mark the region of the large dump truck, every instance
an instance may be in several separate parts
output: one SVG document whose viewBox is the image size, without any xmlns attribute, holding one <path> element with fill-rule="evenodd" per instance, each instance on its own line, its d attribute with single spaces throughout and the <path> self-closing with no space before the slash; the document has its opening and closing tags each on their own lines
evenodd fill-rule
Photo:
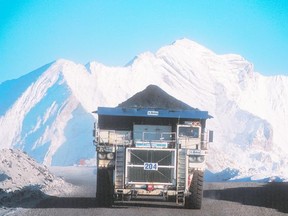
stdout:
<svg viewBox="0 0 288 216">
<path fill-rule="evenodd" d="M 205 111 L 201 111 L 197 109 L 173 110 L 160 108 L 122 107 L 110 108 L 112 107 L 97 107 L 98 120 L 95 126 L 94 135 L 97 154 L 97 189 L 96 198 L 100 206 L 111 206 L 115 200 L 121 200 L 128 201 L 139 196 L 160 196 L 167 200 L 174 201 L 178 204 L 182 205 L 186 208 L 201 209 L 203 191 L 203 177 L 207 152 L 207 142 L 212 141 L 213 135 L 212 131 L 207 131 L 206 126 L 206 120 L 212 117 Z"/>
</svg>

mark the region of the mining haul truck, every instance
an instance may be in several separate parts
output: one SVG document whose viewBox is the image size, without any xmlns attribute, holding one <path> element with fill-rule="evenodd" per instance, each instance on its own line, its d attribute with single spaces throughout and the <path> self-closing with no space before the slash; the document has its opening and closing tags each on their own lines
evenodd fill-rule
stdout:
<svg viewBox="0 0 288 216">
<path fill-rule="evenodd" d="M 205 129 L 206 120 L 212 117 L 205 111 L 201 111 L 197 109 L 191 110 L 175 110 L 151 108 L 128 108 L 118 107 L 114 108 L 104 107 L 99 107 L 96 112 L 98 115 L 98 121 L 95 125 L 94 136 L 94 142 L 96 146 L 97 156 L 97 187 L 96 198 L 99 206 L 111 206 L 113 202 L 118 200 L 127 201 L 142 196 L 160 196 L 164 199 L 172 201 L 187 208 L 196 209 L 200 209 L 201 207 L 203 192 L 203 176 L 207 151 L 207 146 L 208 142 L 212 141 L 213 133 Z"/>
</svg>

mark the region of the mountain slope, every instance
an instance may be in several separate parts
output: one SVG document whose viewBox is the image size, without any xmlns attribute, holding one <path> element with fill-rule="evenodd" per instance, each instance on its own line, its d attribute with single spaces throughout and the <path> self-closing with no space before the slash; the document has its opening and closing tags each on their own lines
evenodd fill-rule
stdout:
<svg viewBox="0 0 288 216">
<path fill-rule="evenodd" d="M 24 78 L 29 87 L 24 90 L 11 107 L 0 119 L 1 135 L 0 133 L 1 148 L 19 148 L 26 152 L 40 162 L 47 164 L 68 165 L 88 156 L 92 157 L 95 155 L 93 146 L 88 143 L 89 138 L 83 137 L 83 144 L 79 148 L 75 143 L 75 137 L 67 136 L 68 133 L 72 134 L 76 127 L 85 119 L 84 129 L 87 129 L 86 123 L 93 124 L 94 120 L 92 115 L 83 110 L 82 106 L 72 94 L 70 89 L 65 80 L 61 71 L 67 62 L 61 60 L 51 65 L 43 74 L 41 68 L 33 73 L 38 75 L 37 79 L 33 78 L 28 85 L 28 79 L 30 74 Z M 59 151 L 60 145 L 62 149 L 68 144 L 73 150 L 85 147 L 89 149 L 82 151 L 75 157 L 74 153 L 72 159 L 68 156 L 62 157 Z M 55 156 L 55 162 L 51 162 Z M 59 162 L 58 156 L 62 159 Z M 76 117 L 74 113 L 79 113 Z M 81 136 L 85 135 L 81 133 Z"/>
<path fill-rule="evenodd" d="M 218 55 L 206 48 L 188 39 L 182 39 L 160 49 L 154 54 L 149 52 L 140 54 L 128 65 L 124 67 L 109 67 L 97 62 L 91 62 L 85 66 L 65 60 L 59 60 L 33 73 L 35 76 L 28 75 L 19 79 L 25 79 L 25 87 L 11 99 L 4 98 L 0 111 L 0 132 L 1 148 L 19 148 L 24 150 L 39 161 L 46 164 L 61 165 L 79 164 L 79 160 L 92 158 L 95 154 L 91 133 L 95 116 L 90 113 L 100 106 L 116 106 L 152 84 L 158 86 L 170 95 L 193 107 L 208 111 L 214 118 L 208 121 L 208 128 L 215 130 L 215 141 L 212 145 L 207 166 L 211 172 L 220 172 L 229 168 L 233 171 L 237 170 L 237 175 L 230 177 L 235 179 L 250 177 L 254 179 L 277 176 L 283 179 L 288 179 L 288 173 L 283 167 L 288 166 L 287 149 L 288 134 L 285 129 L 288 124 L 287 110 L 288 106 L 288 77 L 282 76 L 265 77 L 254 71 L 252 64 L 239 55 L 230 54 L 226 55 Z M 0 95 L 16 83 L 21 81 L 14 80 L 0 84 Z"/>
</svg>

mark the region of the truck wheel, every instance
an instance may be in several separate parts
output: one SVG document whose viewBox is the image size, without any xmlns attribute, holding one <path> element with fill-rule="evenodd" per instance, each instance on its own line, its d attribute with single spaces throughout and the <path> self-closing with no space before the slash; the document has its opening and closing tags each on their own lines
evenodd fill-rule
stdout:
<svg viewBox="0 0 288 216">
<path fill-rule="evenodd" d="M 185 197 L 185 208 L 192 209 L 201 209 L 203 193 L 203 175 L 204 177 L 203 171 L 195 170 L 193 176 L 189 190 L 191 194 L 189 196 Z"/>
<path fill-rule="evenodd" d="M 114 191 L 113 186 L 113 170 L 107 169 L 97 169 L 97 188 L 96 195 L 97 205 L 100 207 L 111 207 L 113 203 L 113 195 Z"/>
</svg>

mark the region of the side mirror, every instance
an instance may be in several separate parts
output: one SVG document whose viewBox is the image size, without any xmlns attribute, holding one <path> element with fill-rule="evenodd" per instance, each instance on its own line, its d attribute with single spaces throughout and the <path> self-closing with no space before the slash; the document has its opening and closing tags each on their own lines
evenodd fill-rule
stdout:
<svg viewBox="0 0 288 216">
<path fill-rule="evenodd" d="M 95 147 L 97 147 L 97 143 L 94 139 L 93 142 L 93 143 Z"/>
<path fill-rule="evenodd" d="M 209 142 L 213 142 L 213 137 L 214 139 L 213 135 L 214 137 L 214 131 L 209 131 Z"/>
</svg>

